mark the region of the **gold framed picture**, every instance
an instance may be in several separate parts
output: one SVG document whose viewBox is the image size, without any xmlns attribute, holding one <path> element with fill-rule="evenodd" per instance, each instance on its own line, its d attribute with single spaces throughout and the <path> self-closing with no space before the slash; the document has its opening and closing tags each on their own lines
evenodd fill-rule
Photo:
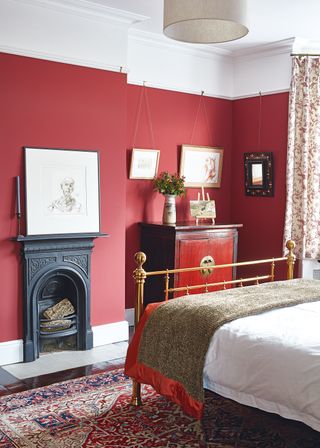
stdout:
<svg viewBox="0 0 320 448">
<path fill-rule="evenodd" d="M 185 176 L 185 187 L 191 187 L 219 188 L 221 184 L 221 180 L 224 148 L 203 146 L 185 145 L 185 143 L 182 147 L 180 166 L 180 176 Z"/>
</svg>

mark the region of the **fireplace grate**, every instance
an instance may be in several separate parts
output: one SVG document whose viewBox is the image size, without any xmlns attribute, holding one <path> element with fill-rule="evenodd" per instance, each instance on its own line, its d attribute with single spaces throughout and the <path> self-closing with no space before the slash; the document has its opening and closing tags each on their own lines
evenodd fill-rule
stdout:
<svg viewBox="0 0 320 448">
<path fill-rule="evenodd" d="M 49 338 L 67 336 L 77 333 L 77 317 L 75 314 L 69 316 L 61 317 L 58 319 L 48 319 L 40 318 L 39 320 L 40 332 L 40 336 Z"/>
</svg>

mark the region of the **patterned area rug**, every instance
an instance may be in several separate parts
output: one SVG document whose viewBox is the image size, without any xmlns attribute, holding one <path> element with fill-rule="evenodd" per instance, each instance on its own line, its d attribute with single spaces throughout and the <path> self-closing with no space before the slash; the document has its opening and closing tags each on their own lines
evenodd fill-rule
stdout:
<svg viewBox="0 0 320 448">
<path fill-rule="evenodd" d="M 183 414 L 178 407 L 157 394 L 148 386 L 143 387 L 144 406 L 138 409 L 130 406 L 131 382 L 123 373 L 121 369 L 68 381 L 0 398 L 0 448 L 74 448 L 87 447 L 114 448 L 127 447 L 132 448 L 157 447 L 238 448 L 262 447 L 267 448 L 320 448 L 320 434 L 301 424 L 289 421 L 233 403 L 210 392 L 206 393 L 205 413 L 201 423 Z"/>
</svg>

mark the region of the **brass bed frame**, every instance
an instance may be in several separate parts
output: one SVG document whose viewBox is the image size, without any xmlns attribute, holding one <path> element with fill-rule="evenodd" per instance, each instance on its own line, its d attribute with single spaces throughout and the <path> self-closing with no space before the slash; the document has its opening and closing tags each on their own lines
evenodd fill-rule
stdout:
<svg viewBox="0 0 320 448">
<path fill-rule="evenodd" d="M 251 283 L 259 285 L 261 281 L 274 281 L 275 275 L 275 263 L 283 261 L 287 262 L 287 280 L 293 279 L 294 275 L 294 266 L 296 258 L 294 254 L 295 243 L 290 239 L 286 244 L 289 253 L 283 257 L 243 262 L 237 262 L 228 264 L 214 265 L 205 268 L 205 270 L 211 272 L 216 269 L 264 264 L 270 264 L 270 274 L 251 277 L 212 283 L 206 283 L 199 285 L 186 286 L 174 288 L 169 288 L 170 275 L 179 273 L 204 270 L 203 266 L 186 268 L 169 269 L 147 272 L 142 268 L 147 258 L 143 252 L 137 252 L 134 257 L 137 267 L 133 272 L 136 288 L 135 317 L 135 327 L 136 327 L 143 313 L 144 292 L 144 285 L 147 277 L 162 275 L 164 276 L 164 299 L 166 302 L 169 298 L 169 293 L 180 292 L 185 292 L 187 296 L 191 290 L 203 288 L 205 292 L 209 292 L 208 288 L 216 286 L 222 286 L 225 290 L 227 285 L 243 287 L 244 284 Z M 131 404 L 137 406 L 142 405 L 141 396 L 141 384 L 134 380 L 133 381 Z"/>
</svg>

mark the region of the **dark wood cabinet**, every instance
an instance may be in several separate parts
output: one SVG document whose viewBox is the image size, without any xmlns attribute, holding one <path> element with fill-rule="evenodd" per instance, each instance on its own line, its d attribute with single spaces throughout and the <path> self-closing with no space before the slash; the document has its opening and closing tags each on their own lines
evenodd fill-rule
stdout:
<svg viewBox="0 0 320 448">
<path fill-rule="evenodd" d="M 231 263 L 237 261 L 238 230 L 243 224 L 209 224 L 179 223 L 175 225 L 166 225 L 158 223 L 140 223 L 141 233 L 141 250 L 148 256 L 144 268 L 149 271 L 200 266 L 205 266 L 208 261 L 217 265 Z M 207 276 L 209 271 L 180 273 L 170 277 L 170 287 L 174 287 L 217 282 L 231 279 L 235 277 L 235 269 L 230 267 L 215 270 Z M 164 280 L 161 276 L 147 278 L 145 286 L 145 305 L 151 302 L 163 300 Z"/>
</svg>

